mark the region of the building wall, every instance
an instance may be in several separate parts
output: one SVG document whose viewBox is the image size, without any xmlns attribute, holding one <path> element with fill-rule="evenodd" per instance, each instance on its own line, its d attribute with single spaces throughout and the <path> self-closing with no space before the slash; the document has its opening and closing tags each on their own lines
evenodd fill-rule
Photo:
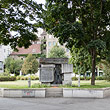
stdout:
<svg viewBox="0 0 110 110">
<path fill-rule="evenodd" d="M 70 57 L 70 52 L 66 47 L 65 49 L 65 45 L 61 46 L 58 41 L 58 38 L 56 38 L 52 35 L 47 34 L 44 30 L 42 34 L 41 33 L 41 38 L 44 38 L 45 36 L 46 42 L 46 55 L 48 59 L 48 54 L 53 47 L 54 46 L 57 44 L 59 46 L 63 48 L 64 48 L 64 49 L 66 53 L 66 55 L 69 59 L 71 56 Z"/>
<path fill-rule="evenodd" d="M 0 45 L 0 73 L 4 72 L 4 62 L 7 57 L 11 54 L 12 50 L 10 46 L 8 45 L 9 46 Z"/>
</svg>

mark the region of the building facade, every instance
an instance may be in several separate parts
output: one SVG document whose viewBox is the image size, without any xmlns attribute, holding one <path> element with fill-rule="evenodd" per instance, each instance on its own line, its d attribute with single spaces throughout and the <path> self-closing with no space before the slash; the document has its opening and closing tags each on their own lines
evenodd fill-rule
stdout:
<svg viewBox="0 0 110 110">
<path fill-rule="evenodd" d="M 66 55 L 69 59 L 71 57 L 70 54 L 69 48 L 68 50 L 65 46 L 66 45 L 61 46 L 58 41 L 58 38 L 56 38 L 52 35 L 47 34 L 44 29 L 41 35 L 40 34 L 41 39 L 46 39 L 46 56 L 48 59 L 48 55 L 50 51 L 53 47 L 54 46 L 57 44 L 59 46 L 63 48 L 64 48 L 64 49 L 66 53 Z"/>
<path fill-rule="evenodd" d="M 4 62 L 7 57 L 12 53 L 12 50 L 10 46 L 9 45 L 5 46 L 4 45 L 0 45 L 0 73 L 3 73 L 4 71 Z"/>
</svg>

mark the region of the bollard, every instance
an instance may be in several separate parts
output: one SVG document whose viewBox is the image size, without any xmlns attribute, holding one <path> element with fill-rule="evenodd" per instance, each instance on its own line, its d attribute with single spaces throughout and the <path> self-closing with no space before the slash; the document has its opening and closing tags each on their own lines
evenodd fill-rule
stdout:
<svg viewBox="0 0 110 110">
<path fill-rule="evenodd" d="M 31 78 L 29 78 L 28 81 L 28 86 L 30 89 L 31 85 Z"/>
<path fill-rule="evenodd" d="M 78 81 L 78 87 L 80 87 L 80 76 L 79 74 Z"/>
</svg>

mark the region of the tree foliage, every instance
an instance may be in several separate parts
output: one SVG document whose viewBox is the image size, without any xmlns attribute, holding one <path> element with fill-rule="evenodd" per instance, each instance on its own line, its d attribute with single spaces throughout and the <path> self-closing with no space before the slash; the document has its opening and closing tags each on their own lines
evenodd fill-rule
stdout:
<svg viewBox="0 0 110 110">
<path fill-rule="evenodd" d="M 5 61 L 5 67 L 6 69 L 4 70 L 9 70 L 10 73 L 15 73 L 13 74 L 19 75 L 23 62 L 22 60 L 18 59 L 13 59 L 12 57 L 8 57 Z"/>
<path fill-rule="evenodd" d="M 22 74 L 34 74 L 38 72 L 38 67 L 39 65 L 37 59 L 36 61 L 36 57 L 31 54 L 29 54 L 24 61 L 24 63 L 23 63 L 21 71 L 24 73 Z"/>
<path fill-rule="evenodd" d="M 99 65 L 99 67 L 103 70 L 104 74 L 106 80 L 110 81 L 110 62 L 105 60 L 102 60 Z"/>
<path fill-rule="evenodd" d="M 68 57 L 64 54 L 66 54 L 65 50 L 57 45 L 55 45 L 50 51 L 48 55 L 49 58 L 65 58 Z"/>
<path fill-rule="evenodd" d="M 110 25 L 110 0 L 46 0 L 46 10 L 44 10 L 42 15 L 43 23 L 43 28 L 45 28 L 49 33 L 54 35 L 55 37 L 59 38 L 59 41 L 61 44 L 66 43 L 66 45 L 70 50 L 73 46 L 76 48 L 85 48 L 86 52 L 87 50 L 91 56 L 92 68 L 92 77 L 91 84 L 94 85 L 95 85 L 95 73 L 96 61 L 97 57 L 100 57 L 100 59 L 104 58 L 107 52 L 108 53 L 110 49 Z"/>
<path fill-rule="evenodd" d="M 74 70 L 73 68 L 74 73 L 79 73 L 77 72 L 82 73 L 85 75 L 86 70 L 87 71 L 91 71 L 91 57 L 88 52 L 88 50 L 87 52 L 84 48 L 78 49 L 80 48 L 74 48 L 74 46 L 73 45 L 71 52 L 71 54 L 70 63 L 72 63 L 73 65 Z"/>
<path fill-rule="evenodd" d="M 33 33 L 36 32 L 37 32 L 37 28 L 35 27 L 34 23 L 30 22 L 34 20 L 36 23 L 38 19 L 36 19 L 39 15 L 39 10 L 41 9 L 42 5 L 39 4 L 39 6 L 35 1 L 31 0 L 0 0 L 0 44 L 4 44 L 5 45 L 10 44 L 12 48 L 16 48 L 16 46 L 22 47 L 23 46 L 27 48 L 30 44 L 31 46 L 31 41 L 33 41 L 37 40 L 37 36 Z M 15 34 L 12 34 L 13 33 Z"/>
</svg>

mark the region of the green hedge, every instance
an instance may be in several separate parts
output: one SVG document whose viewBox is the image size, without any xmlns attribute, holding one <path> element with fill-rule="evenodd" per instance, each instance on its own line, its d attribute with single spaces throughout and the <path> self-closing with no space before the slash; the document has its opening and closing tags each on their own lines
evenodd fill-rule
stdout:
<svg viewBox="0 0 110 110">
<path fill-rule="evenodd" d="M 94 78 L 97 80 L 105 80 L 105 77 L 103 76 L 99 76 Z M 76 77 L 72 77 L 73 82 L 74 80 L 78 80 L 78 78 Z M 86 77 L 86 80 L 90 80 L 92 78 L 90 77 Z M 80 80 L 84 80 L 84 77 L 80 77 Z"/>
<path fill-rule="evenodd" d="M 29 76 L 17 76 L 16 79 L 19 80 L 28 80 L 29 78 Z M 37 76 L 30 76 L 31 80 L 39 80 L 39 77 Z"/>
<path fill-rule="evenodd" d="M 76 77 L 72 77 L 73 82 L 74 80 L 78 80 L 78 78 Z"/>
<path fill-rule="evenodd" d="M 100 76 L 96 77 L 96 80 L 105 80 L 105 77 L 103 76 Z"/>
<path fill-rule="evenodd" d="M 76 77 L 72 77 L 73 82 L 74 81 L 79 79 Z M 86 77 L 86 80 L 90 80 L 92 78 L 90 77 Z M 84 77 L 80 77 L 80 80 L 84 80 Z"/>
<path fill-rule="evenodd" d="M 0 76 L 0 81 L 15 81 L 16 79 L 16 77 L 14 76 Z"/>
</svg>

